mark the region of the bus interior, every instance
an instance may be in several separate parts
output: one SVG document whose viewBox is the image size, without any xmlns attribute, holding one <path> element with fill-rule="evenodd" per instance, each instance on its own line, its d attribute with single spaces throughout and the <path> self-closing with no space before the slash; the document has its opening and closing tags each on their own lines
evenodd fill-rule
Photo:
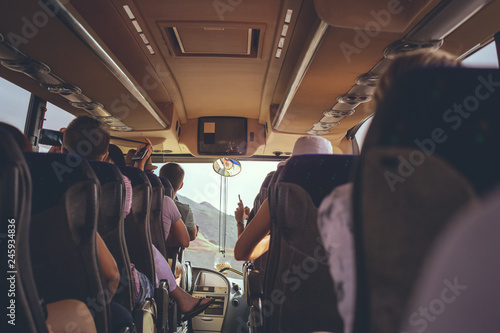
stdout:
<svg viewBox="0 0 500 333">
<path fill-rule="evenodd" d="M 8 133 L 1 129 L 1 220 L 0 243 L 6 256 L 2 276 L 2 322 L 3 332 L 55 332 L 47 323 L 47 303 L 77 299 L 91 316 L 88 329 L 67 318 L 64 332 L 259 332 L 499 332 L 499 298 L 498 231 L 500 165 L 500 88 L 500 0 L 18 0 L 2 1 L 0 13 L 0 121 L 17 127 L 28 139 L 33 152 L 22 152 Z M 74 155 L 47 153 L 51 147 L 63 144 L 60 129 L 83 114 L 101 121 L 124 157 L 149 139 L 152 143 L 151 172 L 92 161 Z M 191 206 L 199 232 L 188 248 L 167 246 L 163 237 L 162 200 L 178 191 L 158 171 L 169 162 L 179 163 L 187 175 L 177 198 Z M 268 251 L 254 260 L 238 261 L 233 256 L 238 233 L 233 210 L 240 200 L 251 209 L 249 224 L 264 203 L 270 211 L 270 238 Z M 462 67 L 417 70 L 398 77 L 381 103 L 373 101 L 379 80 L 397 58 L 418 53 L 445 51 L 455 56 Z M 117 331 L 113 326 L 109 298 L 105 295 L 96 241 L 99 232 L 120 269 L 120 286 L 112 300 L 129 311 L 134 323 Z M 153 243 L 172 267 L 178 287 L 194 297 L 215 299 L 210 307 L 186 321 L 164 280 L 156 282 Z M 146 275 L 154 287 L 154 296 L 135 306 L 130 262 Z M 298 139 L 305 136 L 325 138 L 331 145 L 333 154 L 291 154 Z M 131 180 L 132 212 L 124 217 L 125 187 L 123 174 Z"/>
</svg>

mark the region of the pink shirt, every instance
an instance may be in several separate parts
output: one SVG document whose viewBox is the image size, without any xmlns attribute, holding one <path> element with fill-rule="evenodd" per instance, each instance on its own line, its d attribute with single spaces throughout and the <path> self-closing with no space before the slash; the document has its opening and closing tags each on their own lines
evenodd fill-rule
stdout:
<svg viewBox="0 0 500 333">
<path fill-rule="evenodd" d="M 122 175 L 124 179 L 126 195 L 125 202 L 125 217 L 130 213 L 132 202 L 132 187 L 131 180 L 127 177 L 124 175 Z"/>
</svg>

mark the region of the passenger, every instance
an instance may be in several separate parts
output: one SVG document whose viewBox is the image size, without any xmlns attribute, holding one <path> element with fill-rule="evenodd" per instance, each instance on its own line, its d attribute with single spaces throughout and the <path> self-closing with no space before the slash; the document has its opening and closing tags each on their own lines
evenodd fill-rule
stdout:
<svg viewBox="0 0 500 333">
<path fill-rule="evenodd" d="M 179 305 L 181 311 L 184 315 L 182 321 L 188 320 L 202 312 L 212 304 L 215 300 L 212 298 L 200 299 L 193 297 L 187 293 L 181 288 L 177 288 L 176 281 L 170 266 L 159 250 L 152 244 L 154 255 L 155 265 L 157 280 L 168 280 L 170 293 Z M 165 236 L 166 242 L 178 246 L 185 247 L 189 246 L 189 236 L 185 226 L 181 219 L 181 215 L 178 210 L 172 199 L 167 196 L 163 196 L 163 206 L 162 219 L 164 226 Z M 137 152 L 146 147 L 147 151 L 145 157 L 141 160 L 134 164 L 142 170 L 146 164 L 146 162 L 150 157 L 152 150 L 152 143 L 146 138 L 147 143 L 139 146 Z"/>
<path fill-rule="evenodd" d="M 62 151 L 64 153 L 72 153 L 88 160 L 105 161 L 109 153 L 108 151 L 110 136 L 102 124 L 97 120 L 87 116 L 80 116 L 72 120 L 64 132 Z M 101 236 L 96 231 L 96 238 L 98 255 L 101 269 L 107 288 L 109 299 L 112 299 L 117 289 L 120 279 L 120 274 L 114 258 L 109 251 Z M 123 327 L 130 327 L 133 323 L 133 319 L 129 311 L 116 302 L 111 301 L 110 306 L 112 321 L 113 331 L 118 331 Z M 130 185 L 130 196 L 126 199 L 128 203 L 125 209 L 127 215 L 130 210 L 131 204 L 131 191 L 130 180 L 126 183 L 126 190 Z M 153 296 L 153 288 L 146 285 L 142 288 L 151 290 L 149 297 Z"/>
<path fill-rule="evenodd" d="M 63 332 L 68 327 L 82 333 L 92 333 L 96 332 L 95 324 L 91 314 L 87 306 L 81 301 L 73 299 L 65 299 L 62 300 L 46 304 L 47 314 L 46 324 L 49 332 Z M 9 132 L 23 152 L 32 152 L 32 146 L 27 138 L 20 130 L 13 126 L 4 122 L 0 122 L 0 128 Z"/>
<path fill-rule="evenodd" d="M 185 172 L 179 164 L 175 163 L 166 163 L 160 170 L 160 176 L 168 179 L 172 185 L 174 191 L 173 195 L 175 203 L 182 217 L 182 220 L 186 226 L 189 233 L 190 239 L 191 241 L 195 240 L 199 231 L 199 226 L 195 223 L 193 214 L 192 210 L 188 204 L 183 203 L 179 201 L 177 197 L 177 192 L 184 186 L 183 179 L 184 181 Z"/>
<path fill-rule="evenodd" d="M 236 260 L 253 260 L 259 257 L 263 254 L 268 251 L 270 238 L 270 226 L 271 220 L 268 199 L 266 198 L 263 202 L 260 208 L 252 220 L 252 222 L 248 224 L 246 228 L 243 228 L 243 220 L 248 218 L 249 209 L 243 206 L 243 202 L 239 200 L 237 208 L 235 212 L 235 217 L 237 216 L 238 231 L 239 237 L 235 245 L 234 252 L 234 256 Z M 302 136 L 296 142 L 291 156 L 310 154 L 332 154 L 333 150 L 330 142 L 322 137 L 314 136 Z"/>
<path fill-rule="evenodd" d="M 352 256 L 354 244 L 352 213 L 352 199 L 353 183 L 347 183 L 336 188 L 323 200 L 318 212 L 318 228 L 324 244 L 335 244 L 335 246 L 325 246 L 329 254 L 329 260 L 330 272 L 335 285 L 335 291 L 342 287 L 345 296 L 339 299 L 338 308 L 344 322 L 345 332 L 351 332 L 354 324 L 355 278 L 356 261 Z M 392 83 L 396 77 L 414 70 L 425 68 L 461 67 L 461 63 L 455 56 L 443 51 L 430 52 L 423 51 L 410 55 L 402 55 L 394 60 L 379 80 L 373 99 L 378 106 L 391 87 Z M 377 110 L 378 114 L 384 110 Z"/>
</svg>

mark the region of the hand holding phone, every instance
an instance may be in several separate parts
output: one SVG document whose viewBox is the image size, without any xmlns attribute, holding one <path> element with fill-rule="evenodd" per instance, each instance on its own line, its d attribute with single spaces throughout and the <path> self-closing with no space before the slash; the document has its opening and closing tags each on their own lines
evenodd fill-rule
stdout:
<svg viewBox="0 0 500 333">
<path fill-rule="evenodd" d="M 137 151 L 136 152 L 132 158 L 133 161 L 136 161 L 144 159 L 148 151 L 147 147 L 143 147 L 143 148 Z"/>
</svg>

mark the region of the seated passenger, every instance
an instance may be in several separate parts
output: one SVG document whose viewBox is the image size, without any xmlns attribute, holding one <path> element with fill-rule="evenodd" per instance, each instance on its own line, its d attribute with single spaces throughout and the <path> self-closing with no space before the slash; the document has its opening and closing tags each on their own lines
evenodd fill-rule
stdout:
<svg viewBox="0 0 500 333">
<path fill-rule="evenodd" d="M 121 167 L 126 165 L 125 163 L 125 159 L 121 150 L 119 147 L 113 144 L 109 144 L 108 151 L 108 156 L 106 160 L 108 162 L 116 165 Z"/>
<path fill-rule="evenodd" d="M 234 252 L 234 256 L 236 260 L 253 260 L 259 257 L 269 249 L 270 233 L 270 226 L 271 220 L 268 199 L 266 198 L 263 202 L 260 208 L 250 223 L 244 228 L 242 220 L 248 218 L 248 207 L 244 207 L 241 199 L 238 203 L 238 206 L 235 212 L 235 217 L 237 217 L 238 229 L 239 237 L 235 245 Z M 314 136 L 302 136 L 296 142 L 291 156 L 310 154 L 332 154 L 333 150 L 330 142 L 322 137 Z"/>
<path fill-rule="evenodd" d="M 214 302 L 214 298 L 198 299 L 193 297 L 177 286 L 175 278 L 169 264 L 157 248 L 152 244 L 154 255 L 155 265 L 157 280 L 168 280 L 170 293 L 179 305 L 181 311 L 184 315 L 182 319 L 184 321 L 193 317 L 204 311 L 209 306 Z M 163 196 L 163 207 L 162 218 L 164 226 L 165 236 L 166 241 L 172 246 L 178 246 L 185 247 L 189 246 L 189 236 L 180 214 L 172 199 L 167 196 Z M 136 161 L 135 166 L 142 170 L 146 164 L 146 162 L 150 157 L 152 150 L 151 142 L 146 138 L 147 143 L 140 146 L 137 150 L 139 151 L 144 148 L 148 149 L 143 160 Z"/>
<path fill-rule="evenodd" d="M 329 255 L 330 272 L 335 285 L 335 290 L 342 288 L 346 297 L 339 298 L 338 310 L 344 321 L 345 332 L 351 332 L 354 324 L 355 278 L 355 271 L 356 263 L 353 253 L 354 243 L 352 213 L 352 195 L 353 183 L 348 183 L 334 189 L 323 201 L 319 208 L 318 219 L 318 229 Z M 389 90 L 394 79 L 400 75 L 416 69 L 427 68 L 461 67 L 460 63 L 455 56 L 443 51 L 431 52 L 423 51 L 412 55 L 402 55 L 394 60 L 379 80 L 374 98 L 376 104 L 380 103 Z M 328 244 L 335 244 L 335 246 L 328 246 Z"/>
<path fill-rule="evenodd" d="M 64 153 L 72 153 L 88 160 L 104 161 L 107 159 L 110 136 L 102 124 L 98 120 L 85 116 L 80 116 L 70 122 L 64 133 L 62 151 Z M 98 255 L 102 273 L 106 283 L 109 299 L 113 298 L 120 280 L 120 274 L 116 263 L 114 259 L 100 235 L 96 232 Z M 133 323 L 133 319 L 129 311 L 116 302 L 110 301 L 110 307 L 112 318 L 113 331 L 119 331 L 122 327 L 131 326 Z M 130 195 L 129 204 L 126 204 L 126 215 L 130 210 L 131 204 L 131 193 Z M 125 181 L 126 187 L 131 189 L 129 180 L 128 187 Z M 152 297 L 152 288 L 149 288 L 151 291 L 150 297 Z M 148 285 L 143 287 L 148 290 Z"/>
<path fill-rule="evenodd" d="M 183 203 L 178 200 L 177 196 L 177 192 L 183 187 L 184 183 L 183 183 L 185 172 L 179 164 L 175 163 L 166 163 L 160 170 L 160 176 L 168 179 L 172 185 L 174 191 L 173 195 L 174 201 L 182 217 L 182 220 L 186 226 L 189 233 L 190 239 L 192 241 L 196 239 L 199 229 L 194 220 L 194 216 L 192 210 L 188 204 Z"/>
</svg>

